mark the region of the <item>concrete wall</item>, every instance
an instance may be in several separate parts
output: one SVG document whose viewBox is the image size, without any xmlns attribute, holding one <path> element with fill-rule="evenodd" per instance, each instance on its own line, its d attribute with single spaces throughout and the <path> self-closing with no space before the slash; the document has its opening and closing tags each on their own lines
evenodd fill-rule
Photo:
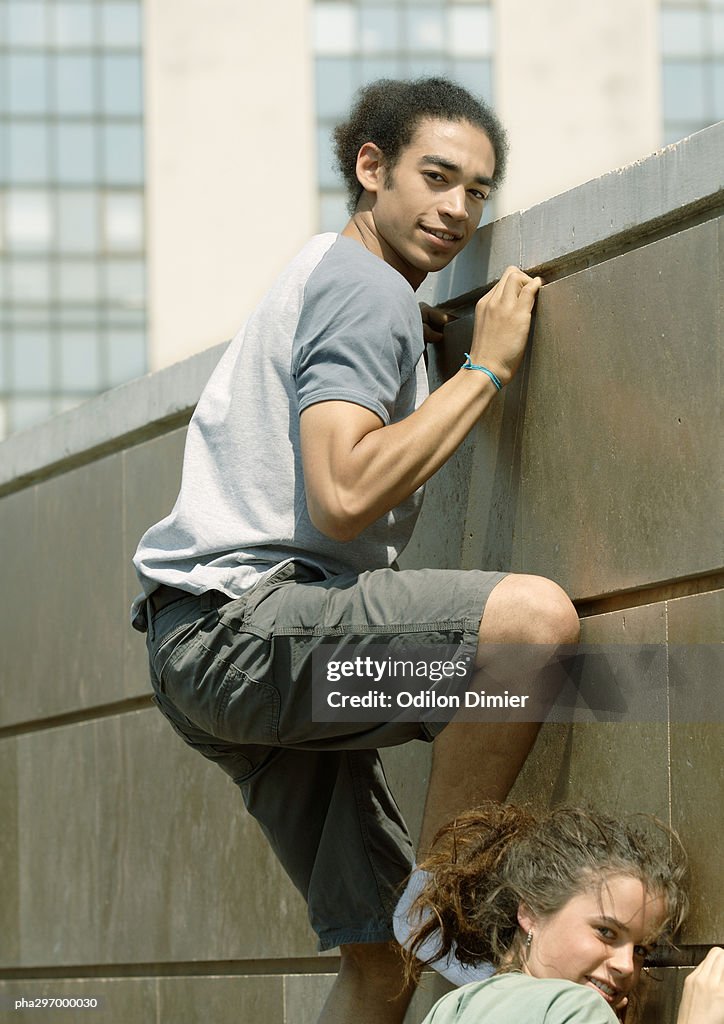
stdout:
<svg viewBox="0 0 724 1024">
<path fill-rule="evenodd" d="M 124 1024 L 258 1021 L 262 1024 L 313 1024 L 336 965 L 335 955 L 317 956 L 301 900 L 277 867 L 229 779 L 180 744 L 150 703 L 142 641 L 127 625 L 127 607 L 136 588 L 129 561 L 142 530 L 166 512 L 177 494 L 185 422 L 221 349 L 216 348 L 94 400 L 0 446 L 0 529 L 6 585 L 0 590 L 0 808 L 0 1012 L 10 1012 L 10 999 L 43 995 L 100 997 L 105 1005 L 92 1019 Z M 721 335 L 723 125 L 481 231 L 461 261 L 424 290 L 426 298 L 447 302 L 460 314 L 432 371 L 439 377 L 458 366 L 470 329 L 473 300 L 510 262 L 545 273 L 529 359 L 518 378 L 431 486 L 406 564 L 506 567 L 551 575 L 570 590 L 584 619 L 584 638 L 592 642 L 695 644 L 720 640 L 722 551 L 714 528 L 720 456 L 714 437 Z M 722 740 L 722 721 L 682 724 L 667 671 L 664 721 L 545 726 L 513 794 L 541 806 L 568 800 L 658 813 L 682 830 L 692 854 L 694 909 L 681 941 L 688 945 L 721 941 Z M 389 752 L 388 770 L 413 831 L 418 828 L 429 750 L 421 746 Z M 672 971 L 649 999 L 648 1024 L 670 1020 L 677 978 Z M 420 994 L 407 1020 L 418 1022 L 442 985 L 436 981 Z M 23 1021 L 45 1021 L 47 1011 L 25 1011 Z M 79 1011 L 55 1012 L 54 1021 L 77 1020 Z M 693 684 L 722 686 L 702 673 Z"/>
</svg>

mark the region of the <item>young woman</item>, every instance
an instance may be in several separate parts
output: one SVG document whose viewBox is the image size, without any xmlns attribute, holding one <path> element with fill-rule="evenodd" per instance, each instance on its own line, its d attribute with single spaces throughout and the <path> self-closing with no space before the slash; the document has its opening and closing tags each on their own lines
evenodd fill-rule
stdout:
<svg viewBox="0 0 724 1024">
<path fill-rule="evenodd" d="M 616 819 L 574 808 L 560 808 L 539 817 L 519 808 L 490 804 L 467 813 L 442 830 L 423 869 L 426 882 L 411 909 L 417 926 L 405 950 L 409 974 L 414 977 L 424 964 L 450 955 L 471 966 L 488 960 L 498 971 L 490 979 L 464 986 L 440 999 L 422 1024 L 615 1024 L 626 1017 L 647 956 L 670 940 L 683 919 L 688 905 L 684 887 L 685 857 L 677 837 L 661 823 L 644 816 Z M 686 981 L 676 1024 L 724 1024 L 724 951 L 715 948 Z"/>
</svg>

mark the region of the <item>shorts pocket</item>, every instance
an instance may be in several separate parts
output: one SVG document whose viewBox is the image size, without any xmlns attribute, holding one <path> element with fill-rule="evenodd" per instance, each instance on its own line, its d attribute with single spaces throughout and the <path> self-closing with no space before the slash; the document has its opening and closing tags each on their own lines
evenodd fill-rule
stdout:
<svg viewBox="0 0 724 1024">
<path fill-rule="evenodd" d="M 183 739 L 186 744 L 220 767 L 224 771 L 237 783 L 243 781 L 252 774 L 256 767 L 255 763 L 236 745 L 219 741 L 196 727 L 193 722 L 178 712 L 169 702 L 155 695 L 154 700 L 159 709 L 176 733 Z"/>
</svg>

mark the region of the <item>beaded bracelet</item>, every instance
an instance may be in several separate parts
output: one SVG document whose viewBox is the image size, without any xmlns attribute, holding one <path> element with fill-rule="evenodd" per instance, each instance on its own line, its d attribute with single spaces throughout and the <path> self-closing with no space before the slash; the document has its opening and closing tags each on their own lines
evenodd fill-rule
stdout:
<svg viewBox="0 0 724 1024">
<path fill-rule="evenodd" d="M 462 364 L 461 368 L 481 371 L 487 375 L 493 383 L 498 391 L 502 390 L 503 385 L 499 378 L 490 370 L 486 367 L 482 365 L 473 364 L 469 353 L 464 353 L 466 357 L 466 362 Z"/>
</svg>

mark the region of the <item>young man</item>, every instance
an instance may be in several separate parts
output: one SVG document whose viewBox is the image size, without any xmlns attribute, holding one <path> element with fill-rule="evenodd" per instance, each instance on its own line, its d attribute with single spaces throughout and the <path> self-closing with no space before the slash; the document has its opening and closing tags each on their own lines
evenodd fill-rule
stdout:
<svg viewBox="0 0 724 1024">
<path fill-rule="evenodd" d="M 422 337 L 438 338 L 443 319 L 428 309 L 424 327 L 414 292 L 428 273 L 442 269 L 473 237 L 489 194 L 502 177 L 506 139 L 494 115 L 464 90 L 440 78 L 410 83 L 383 81 L 364 90 L 348 121 L 335 131 L 338 158 L 350 192 L 352 216 L 342 233 L 316 236 L 287 268 L 221 358 L 189 426 L 180 496 L 171 514 L 144 535 L 134 561 L 145 592 L 135 605 L 136 626 L 148 628 L 152 681 L 159 706 L 186 741 L 230 773 L 293 881 L 305 896 L 321 948 L 341 947 L 341 972 L 320 1019 L 324 1024 L 401 1022 L 407 1003 L 391 928 L 392 911 L 412 862 L 411 844 L 381 769 L 376 748 L 413 739 L 436 740 L 421 843 L 426 848 L 437 829 L 455 813 L 485 798 L 504 799 L 535 737 L 537 725 L 451 724 L 445 729 L 415 723 L 333 724 L 311 722 L 311 653 L 329 638 L 362 645 L 437 642 L 468 646 L 482 666 L 486 643 L 558 644 L 575 641 L 578 623 L 571 603 L 554 583 L 537 577 L 443 570 L 395 571 L 391 567 L 412 533 L 424 482 L 447 460 L 515 372 L 524 352 L 539 281 L 512 267 L 476 307 L 470 363 L 428 397 Z"/>
</svg>

